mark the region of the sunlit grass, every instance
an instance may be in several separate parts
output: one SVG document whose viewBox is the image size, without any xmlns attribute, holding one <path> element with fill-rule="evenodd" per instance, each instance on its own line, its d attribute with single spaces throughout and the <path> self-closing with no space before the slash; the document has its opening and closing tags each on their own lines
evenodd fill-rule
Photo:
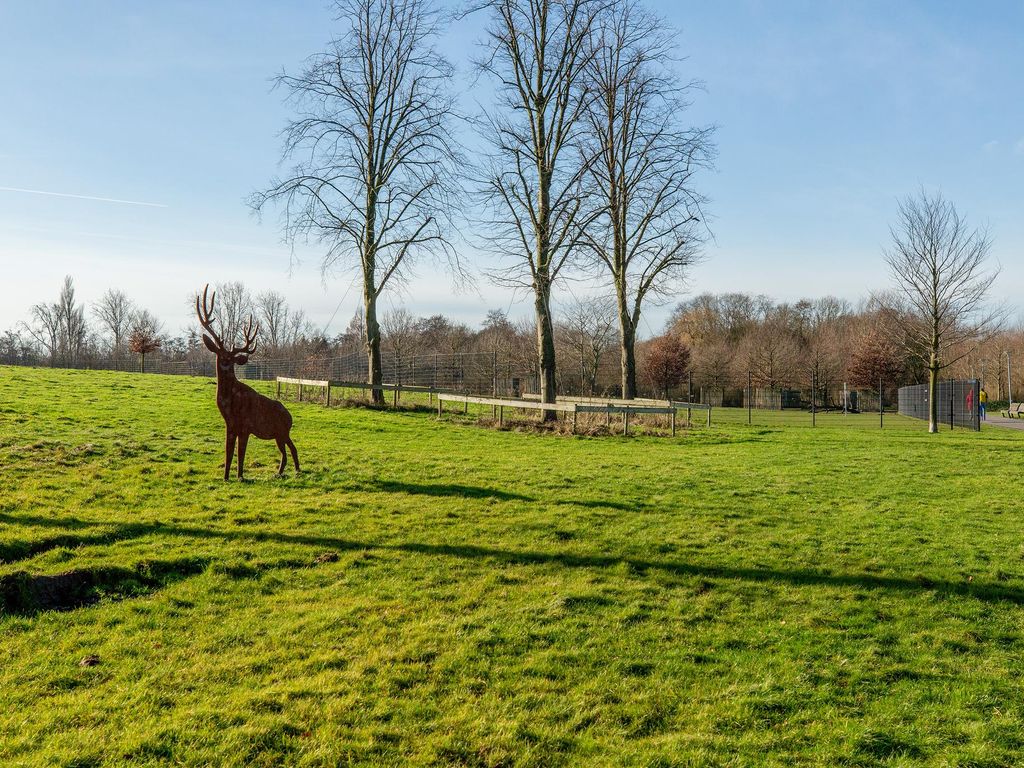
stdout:
<svg viewBox="0 0 1024 768">
<path fill-rule="evenodd" d="M 246 483 L 219 480 L 224 436 L 211 382 L 199 379 L 0 368 L 0 567 L 5 611 L 0 617 L 0 765 L 876 765 L 1014 765 L 1024 749 L 1021 679 L 1024 672 L 1024 571 L 1019 482 L 993 482 L 994 470 L 1022 469 L 1024 434 L 992 429 L 926 435 L 920 423 L 887 418 L 886 429 L 849 427 L 829 416 L 818 425 L 744 424 L 736 412 L 676 437 L 575 437 L 488 428 L 472 423 L 490 409 L 463 417 L 290 403 L 304 473 L 277 478 L 273 443 L 250 442 Z M 39 610 L 36 576 L 71 573 L 85 579 L 66 610 Z"/>
</svg>

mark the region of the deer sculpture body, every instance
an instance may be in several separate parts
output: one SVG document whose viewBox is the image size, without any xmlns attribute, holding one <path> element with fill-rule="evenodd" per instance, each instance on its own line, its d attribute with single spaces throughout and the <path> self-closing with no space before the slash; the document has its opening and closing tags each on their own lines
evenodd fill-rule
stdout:
<svg viewBox="0 0 1024 768">
<path fill-rule="evenodd" d="M 237 477 L 243 479 L 245 455 L 249 436 L 275 440 L 281 456 L 278 474 L 283 474 L 287 463 L 287 449 L 290 449 L 296 472 L 300 469 L 297 450 L 290 436 L 292 416 L 282 403 L 264 396 L 238 380 L 235 374 L 235 365 L 244 365 L 257 348 L 258 324 L 254 329 L 253 320 L 250 316 L 243 346 L 227 348 L 214 329 L 215 292 L 207 299 L 208 285 L 204 288 L 201 305 L 198 294 L 196 298 L 196 310 L 200 324 L 205 331 L 202 336 L 205 346 L 217 356 L 217 404 L 226 426 L 224 480 L 228 480 L 236 443 L 238 456 Z"/>
</svg>

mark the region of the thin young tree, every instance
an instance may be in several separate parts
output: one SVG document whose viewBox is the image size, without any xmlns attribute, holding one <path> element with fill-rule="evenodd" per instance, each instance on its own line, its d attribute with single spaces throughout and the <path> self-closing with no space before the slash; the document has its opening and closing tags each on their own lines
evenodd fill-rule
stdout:
<svg viewBox="0 0 1024 768">
<path fill-rule="evenodd" d="M 382 384 L 380 329 L 377 308 L 382 293 L 390 284 L 410 277 L 413 264 L 420 257 L 444 257 L 458 274 L 458 258 L 448 239 L 458 190 L 453 170 L 459 160 L 450 129 L 454 103 L 447 90 L 453 67 L 432 47 L 439 31 L 439 15 L 426 0 L 335 0 L 334 6 L 344 31 L 321 52 L 309 58 L 300 74 L 279 76 L 276 83 L 286 90 L 298 116 L 286 126 L 284 155 L 296 163 L 287 178 L 274 179 L 269 189 L 252 196 L 250 203 L 259 212 L 269 203 L 281 204 L 285 238 L 292 243 L 313 240 L 327 247 L 320 266 L 325 274 L 339 268 L 354 270 L 361 285 L 369 384 Z M 373 391 L 374 402 L 383 403 L 383 392 Z"/>
<path fill-rule="evenodd" d="M 581 183 L 587 162 L 581 153 L 580 128 L 587 101 L 584 76 L 591 54 L 589 35 L 599 6 L 595 0 L 485 0 L 477 5 L 491 14 L 484 41 L 485 54 L 478 66 L 498 83 L 499 105 L 482 119 L 484 135 L 492 148 L 482 180 L 493 249 L 511 262 L 490 274 L 497 282 L 525 289 L 533 294 L 536 319 L 538 368 L 541 402 L 555 403 L 557 386 L 554 327 L 551 308 L 552 288 L 580 247 L 590 214 Z M 545 420 L 555 419 L 555 411 L 545 411 Z"/>
<path fill-rule="evenodd" d="M 592 231 L 591 245 L 599 266 L 603 266 L 611 280 L 617 304 L 620 338 L 622 397 L 632 399 L 637 389 L 635 347 L 637 330 L 644 304 L 671 299 L 684 283 L 689 269 L 698 257 L 706 227 L 702 210 L 705 200 L 694 185 L 696 172 L 711 166 L 715 150 L 712 127 L 691 128 L 680 124 L 688 104 L 687 96 L 699 83 L 682 83 L 673 70 L 674 32 L 658 17 L 633 0 L 613 0 L 600 14 L 593 35 L 595 50 L 585 74 L 593 97 L 588 103 L 586 126 L 587 153 L 596 157 L 588 166 L 588 185 L 602 202 L 603 214 Z"/>
<path fill-rule="evenodd" d="M 902 336 L 910 350 L 920 355 L 927 365 L 929 377 L 929 432 L 938 432 L 938 384 L 941 371 L 976 349 L 979 343 L 1000 328 L 1006 313 L 1003 307 L 988 305 L 988 292 L 999 272 L 998 267 L 989 267 L 991 239 L 984 230 L 970 228 L 951 202 L 938 193 L 930 194 L 923 190 L 900 201 L 897 222 L 891 228 L 892 246 L 884 252 L 894 284 L 895 311 L 904 319 Z"/>
</svg>

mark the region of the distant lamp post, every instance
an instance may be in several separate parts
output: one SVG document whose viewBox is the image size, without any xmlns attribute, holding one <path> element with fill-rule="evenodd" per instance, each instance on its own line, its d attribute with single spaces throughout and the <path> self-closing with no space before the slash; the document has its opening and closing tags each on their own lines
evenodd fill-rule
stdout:
<svg viewBox="0 0 1024 768">
<path fill-rule="evenodd" d="M 1007 365 L 1007 389 L 1008 401 L 1011 405 L 1013 403 L 1012 392 L 1011 363 L 1010 353 L 1007 349 L 1005 352 Z"/>
</svg>

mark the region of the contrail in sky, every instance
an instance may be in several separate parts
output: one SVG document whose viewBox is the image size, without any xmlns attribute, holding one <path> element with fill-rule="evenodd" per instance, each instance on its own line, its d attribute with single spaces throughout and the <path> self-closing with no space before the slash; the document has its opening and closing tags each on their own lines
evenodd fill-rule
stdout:
<svg viewBox="0 0 1024 768">
<path fill-rule="evenodd" d="M 162 204 L 100 197 L 48 191 L 19 188 L 0 186 L 0 191 L 16 192 L 43 195 L 94 201 L 106 202 L 139 206 L 162 208 L 166 208 L 169 206 Z"/>
</svg>

